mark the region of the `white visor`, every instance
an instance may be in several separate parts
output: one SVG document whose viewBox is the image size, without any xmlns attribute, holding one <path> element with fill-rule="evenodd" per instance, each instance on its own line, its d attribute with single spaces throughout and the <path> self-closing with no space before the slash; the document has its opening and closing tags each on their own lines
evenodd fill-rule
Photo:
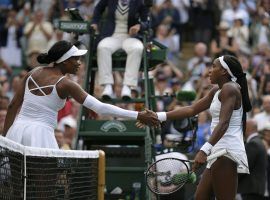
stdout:
<svg viewBox="0 0 270 200">
<path fill-rule="evenodd" d="M 56 63 L 60 63 L 70 58 L 70 57 L 79 56 L 85 55 L 87 52 L 87 50 L 80 50 L 76 47 L 74 45 L 70 48 L 72 49 L 70 49 L 56 61 Z"/>
</svg>

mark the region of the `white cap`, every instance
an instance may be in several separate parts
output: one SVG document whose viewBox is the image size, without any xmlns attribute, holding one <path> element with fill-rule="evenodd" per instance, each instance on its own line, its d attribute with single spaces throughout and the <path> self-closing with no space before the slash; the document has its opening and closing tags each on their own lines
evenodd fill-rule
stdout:
<svg viewBox="0 0 270 200">
<path fill-rule="evenodd" d="M 72 116 L 68 115 L 69 116 L 64 117 L 59 121 L 58 128 L 59 130 L 64 131 L 65 129 L 65 125 L 70 127 L 72 128 L 76 128 L 77 126 L 77 122 Z"/>
<path fill-rule="evenodd" d="M 234 15 L 234 20 L 238 20 L 239 19 L 243 21 L 245 17 L 243 14 L 244 13 L 238 12 Z"/>
<path fill-rule="evenodd" d="M 60 63 L 70 58 L 70 57 L 79 56 L 85 55 L 87 52 L 87 50 L 81 50 L 77 48 L 77 47 L 73 45 L 65 54 L 56 61 L 56 63 Z"/>
</svg>

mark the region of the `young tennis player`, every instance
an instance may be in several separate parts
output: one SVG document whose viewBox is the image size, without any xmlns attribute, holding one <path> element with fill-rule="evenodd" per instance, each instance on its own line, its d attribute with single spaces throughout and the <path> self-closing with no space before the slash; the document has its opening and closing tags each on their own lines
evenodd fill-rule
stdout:
<svg viewBox="0 0 270 200">
<path fill-rule="evenodd" d="M 157 114 L 160 121 L 181 119 L 193 116 L 209 108 L 212 116 L 211 129 L 211 138 L 202 147 L 195 157 L 195 163 L 193 167 L 194 170 L 204 163 L 205 163 L 208 155 L 215 153 L 223 149 L 227 149 L 228 154 L 208 162 L 202 177 L 195 194 L 195 199 L 200 200 L 209 200 L 213 195 L 218 199 L 234 199 L 236 194 L 238 177 L 236 173 L 249 173 L 248 164 L 243 139 L 243 130 L 245 130 L 246 112 L 251 111 L 251 104 L 249 99 L 247 81 L 241 65 L 236 57 L 226 55 L 215 59 L 209 73 L 211 83 L 218 85 L 211 89 L 208 95 L 207 95 L 190 106 L 182 107 L 169 112 L 158 112 Z M 143 124 L 138 124 L 139 126 Z"/>
</svg>

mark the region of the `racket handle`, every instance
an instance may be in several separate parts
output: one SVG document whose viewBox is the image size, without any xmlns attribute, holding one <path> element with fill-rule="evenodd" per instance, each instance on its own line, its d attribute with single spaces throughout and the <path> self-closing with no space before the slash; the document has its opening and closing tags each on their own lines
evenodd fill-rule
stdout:
<svg viewBox="0 0 270 200">
<path fill-rule="evenodd" d="M 227 154 L 227 150 L 226 149 L 222 149 L 222 150 L 210 155 L 210 156 L 207 157 L 207 161 L 209 161 L 216 158 L 224 155 Z"/>
<path fill-rule="evenodd" d="M 210 155 L 210 156 L 207 157 L 207 161 L 209 161 L 216 158 L 224 155 L 227 154 L 227 150 L 226 149 L 222 149 L 222 150 Z M 189 162 L 193 163 L 196 161 L 194 160 L 189 160 Z"/>
<path fill-rule="evenodd" d="M 179 185 L 185 183 L 185 182 L 194 184 L 196 182 L 197 178 L 196 174 L 193 172 L 190 174 L 186 173 L 176 174 L 172 177 L 172 183 L 175 185 Z"/>
</svg>

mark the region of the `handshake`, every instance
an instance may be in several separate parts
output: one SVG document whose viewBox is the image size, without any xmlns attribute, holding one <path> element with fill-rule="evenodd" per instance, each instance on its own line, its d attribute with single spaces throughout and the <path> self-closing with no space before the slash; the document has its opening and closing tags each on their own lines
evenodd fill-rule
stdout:
<svg viewBox="0 0 270 200">
<path fill-rule="evenodd" d="M 145 109 L 145 110 L 138 113 L 138 115 L 136 125 L 139 128 L 144 128 L 146 125 L 151 126 L 157 128 L 161 127 L 160 126 L 161 120 L 159 118 L 157 113 L 152 111 L 152 110 Z"/>
</svg>

